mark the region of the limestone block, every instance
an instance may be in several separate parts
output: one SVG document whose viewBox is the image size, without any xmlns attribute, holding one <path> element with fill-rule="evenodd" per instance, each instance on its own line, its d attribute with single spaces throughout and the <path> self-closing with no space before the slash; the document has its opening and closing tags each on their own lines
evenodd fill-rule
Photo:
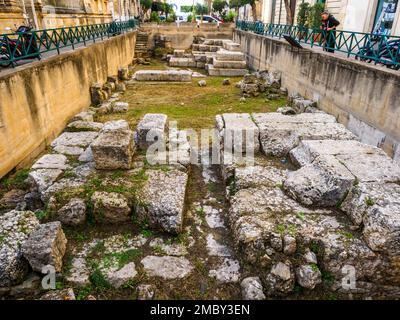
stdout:
<svg viewBox="0 0 400 320">
<path fill-rule="evenodd" d="M 95 163 L 96 169 L 104 169 L 108 170 L 121 169 L 129 169 L 131 166 L 132 159 L 135 149 L 135 144 L 133 140 L 133 133 L 129 130 L 112 130 L 108 131 L 103 131 L 96 140 L 92 143 L 91 148 Z"/>
<path fill-rule="evenodd" d="M 60 222 L 56 221 L 40 225 L 32 232 L 27 240 L 21 247 L 21 251 L 23 255 L 28 261 L 34 271 L 41 273 L 43 272 L 43 268 L 48 265 L 54 267 L 56 272 L 61 272 L 63 262 L 62 260 L 66 250 L 67 240 L 62 229 Z"/>
<path fill-rule="evenodd" d="M 147 180 L 140 194 L 141 202 L 138 209 L 140 219 L 147 219 L 153 227 L 159 228 L 170 233 L 176 234 L 181 232 L 183 218 L 186 187 L 188 177 L 186 173 L 173 169 L 167 171 L 155 170 L 146 170 Z"/>
<path fill-rule="evenodd" d="M 164 114 L 146 114 L 137 126 L 135 137 L 138 146 L 141 150 L 145 150 L 152 144 L 156 141 L 166 141 L 166 136 L 168 128 L 167 120 L 167 116 Z"/>
<path fill-rule="evenodd" d="M 121 194 L 117 193 L 113 193 L 103 192 L 96 191 L 93 195 L 91 199 L 94 206 L 93 210 L 95 217 L 96 221 L 107 224 L 116 224 L 129 221 L 131 212 L 127 199 Z"/>
</svg>

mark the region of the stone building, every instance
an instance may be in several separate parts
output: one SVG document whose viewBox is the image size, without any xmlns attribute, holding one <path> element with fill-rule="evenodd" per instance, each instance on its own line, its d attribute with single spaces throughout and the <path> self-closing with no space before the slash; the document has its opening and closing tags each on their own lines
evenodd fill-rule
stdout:
<svg viewBox="0 0 400 320">
<path fill-rule="evenodd" d="M 66 26 L 92 24 L 109 22 L 113 20 L 126 20 L 139 14 L 140 0 L 0 0 L 0 33 L 4 33 L 15 29 L 15 26 L 30 23 L 37 29 L 53 28 Z"/>
<path fill-rule="evenodd" d="M 295 10 L 294 18 L 295 24 L 299 7 L 302 2 L 307 2 L 311 4 L 318 2 L 325 3 L 325 6 L 341 23 L 340 29 L 345 30 L 361 32 L 377 32 L 392 35 L 400 35 L 400 7 L 399 0 L 312 0 L 291 0 L 291 5 Z M 266 23 L 286 24 L 287 22 L 284 0 L 262 0 L 261 19 Z"/>
</svg>

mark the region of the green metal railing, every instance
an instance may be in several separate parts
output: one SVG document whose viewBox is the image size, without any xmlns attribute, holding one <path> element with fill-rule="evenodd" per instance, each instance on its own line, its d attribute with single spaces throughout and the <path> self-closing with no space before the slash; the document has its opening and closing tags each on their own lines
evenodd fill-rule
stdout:
<svg viewBox="0 0 400 320">
<path fill-rule="evenodd" d="M 301 26 L 274 24 L 265 24 L 261 22 L 257 22 L 238 20 L 236 24 L 237 29 L 251 32 L 262 35 L 281 38 L 285 35 L 289 35 L 301 43 L 307 44 L 312 47 L 316 46 L 325 48 L 324 50 L 332 52 L 336 51 L 344 53 L 348 57 L 353 57 L 362 61 L 378 63 L 397 70 L 400 70 L 400 37 L 396 36 L 380 35 L 376 34 L 355 32 L 338 30 L 332 31 L 327 31 L 320 29 L 312 29 Z"/>
<path fill-rule="evenodd" d="M 94 42 L 97 40 L 111 37 L 136 28 L 140 25 L 138 19 L 132 19 L 126 21 L 87 25 L 59 28 L 39 30 L 33 30 L 25 32 L 17 32 L 5 34 L 0 34 L 0 66 L 5 67 L 12 65 L 13 67 L 19 60 L 26 59 L 40 59 L 42 54 L 47 52 L 56 51 L 59 55 L 61 49 L 67 47 L 74 49 L 76 45 L 83 43 L 85 45 L 89 42 Z"/>
</svg>

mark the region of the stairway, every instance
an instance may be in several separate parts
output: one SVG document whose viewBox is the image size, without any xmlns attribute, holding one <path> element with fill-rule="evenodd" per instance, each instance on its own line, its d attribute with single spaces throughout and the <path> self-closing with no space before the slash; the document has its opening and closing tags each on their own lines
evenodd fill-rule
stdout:
<svg viewBox="0 0 400 320">
<path fill-rule="evenodd" d="M 149 56 L 148 41 L 148 33 L 139 31 L 137 35 L 137 37 L 135 47 L 135 56 L 136 58 L 143 57 L 147 57 Z"/>
</svg>

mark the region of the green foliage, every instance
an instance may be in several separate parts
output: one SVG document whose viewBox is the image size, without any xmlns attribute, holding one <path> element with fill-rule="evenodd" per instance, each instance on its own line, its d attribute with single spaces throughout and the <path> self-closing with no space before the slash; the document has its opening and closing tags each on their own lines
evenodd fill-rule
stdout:
<svg viewBox="0 0 400 320">
<path fill-rule="evenodd" d="M 218 12 L 220 14 L 222 14 L 225 8 L 228 4 L 227 1 L 223 0 L 214 0 L 212 4 L 212 7 L 213 11 Z"/>
<path fill-rule="evenodd" d="M 29 174 L 29 169 L 21 169 L 4 179 L 0 182 L 0 187 L 4 187 L 8 189 L 17 188 L 23 188 L 25 185 L 25 181 L 27 178 Z"/>
<path fill-rule="evenodd" d="M 187 5 L 182 6 L 180 8 L 181 12 L 183 12 L 188 13 L 193 11 L 193 6 Z"/>
<path fill-rule="evenodd" d="M 143 253 L 138 249 L 132 249 L 125 251 L 106 254 L 103 259 L 103 263 L 105 267 L 108 267 L 114 265 L 119 269 L 120 269 L 127 264 L 134 261 L 137 257 L 141 255 Z"/>
<path fill-rule="evenodd" d="M 314 263 L 311 263 L 310 265 L 313 271 L 315 272 L 319 271 L 318 265 Z"/>
<path fill-rule="evenodd" d="M 310 250 L 317 255 L 321 252 L 321 248 L 317 242 L 312 242 L 310 245 Z"/>
<path fill-rule="evenodd" d="M 91 273 L 91 274 L 89 277 L 90 282 L 97 288 L 100 289 L 107 289 L 111 287 L 109 283 L 106 279 L 102 272 L 97 268 Z"/>
<path fill-rule="evenodd" d="M 223 18 L 224 22 L 234 22 L 235 19 L 237 15 L 234 11 L 230 10 Z"/>
<path fill-rule="evenodd" d="M 330 286 L 334 283 L 335 279 L 334 275 L 328 271 L 321 270 L 321 276 L 324 284 L 328 286 Z"/>
<path fill-rule="evenodd" d="M 89 285 L 86 286 L 81 288 L 76 295 L 76 300 L 84 300 L 90 295 L 92 291 L 92 287 Z"/>
<path fill-rule="evenodd" d="M 308 2 L 304 2 L 300 4 L 298 13 L 297 18 L 297 23 L 299 26 L 308 27 L 309 23 L 310 8 L 310 4 Z"/>
<path fill-rule="evenodd" d="M 325 5 L 322 3 L 316 3 L 311 7 L 310 8 L 309 17 L 309 21 L 308 23 L 309 27 L 315 29 L 319 29 L 322 23 L 321 13 L 325 10 Z"/>
<path fill-rule="evenodd" d="M 253 6 L 257 0 L 230 0 L 229 3 L 229 7 L 232 8 L 238 8 L 247 4 L 251 4 L 249 5 Z"/>
<path fill-rule="evenodd" d="M 375 203 L 375 202 L 372 198 L 368 197 L 366 197 L 365 200 L 365 204 L 369 207 L 373 206 Z"/>
<path fill-rule="evenodd" d="M 151 12 L 150 19 L 151 22 L 155 22 L 159 23 L 160 21 L 160 19 L 157 12 Z"/>
<path fill-rule="evenodd" d="M 141 7 L 145 10 L 143 11 L 146 11 L 150 9 L 152 5 L 152 0 L 140 0 Z"/>
<path fill-rule="evenodd" d="M 48 217 L 49 213 L 46 209 L 45 210 L 41 210 L 35 211 L 35 215 L 38 220 L 41 221 Z"/>
<path fill-rule="evenodd" d="M 205 15 L 209 13 L 208 7 L 199 3 L 197 3 L 195 7 L 195 13 L 198 15 Z"/>
</svg>

